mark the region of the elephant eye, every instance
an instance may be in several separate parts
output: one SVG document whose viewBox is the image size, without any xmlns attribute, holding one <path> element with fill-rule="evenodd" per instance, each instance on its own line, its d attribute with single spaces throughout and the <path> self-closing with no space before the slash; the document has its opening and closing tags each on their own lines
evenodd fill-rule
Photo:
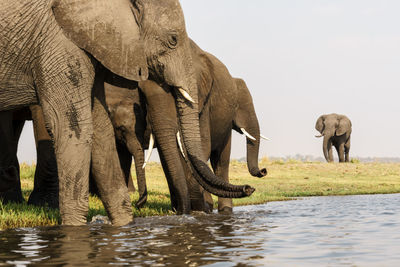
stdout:
<svg viewBox="0 0 400 267">
<path fill-rule="evenodd" d="M 173 34 L 172 34 L 168 36 L 168 46 L 172 49 L 176 47 L 178 43 L 178 39 L 177 35 Z"/>
</svg>

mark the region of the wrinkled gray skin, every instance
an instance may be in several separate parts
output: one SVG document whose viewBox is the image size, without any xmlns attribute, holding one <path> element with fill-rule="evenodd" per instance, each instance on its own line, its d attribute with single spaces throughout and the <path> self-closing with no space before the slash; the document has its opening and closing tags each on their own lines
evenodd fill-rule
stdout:
<svg viewBox="0 0 400 267">
<path fill-rule="evenodd" d="M 196 73 L 199 95 L 200 128 L 203 152 L 207 159 L 210 159 L 215 174 L 223 180 L 229 182 L 228 176 L 231 144 L 231 133 L 233 128 L 242 134 L 240 128 L 245 128 L 248 133 L 256 138 L 255 142 L 247 138 L 247 158 L 249 171 L 253 176 L 262 177 L 266 175 L 267 171 L 258 167 L 258 158 L 260 138 L 260 131 L 251 96 L 244 80 L 232 78 L 225 66 L 214 56 L 201 50 L 195 43 L 191 42 L 192 55 Z M 157 92 L 158 97 L 164 99 L 164 103 L 169 102 L 164 109 L 163 117 L 159 119 L 154 119 L 150 101 L 148 107 L 152 128 L 155 134 L 164 171 L 169 180 L 180 179 L 177 177 L 186 177 L 189 189 L 192 209 L 210 211 L 213 203 L 210 195 L 203 190 L 192 176 L 191 168 L 185 164 L 177 144 L 176 135 L 180 128 L 177 118 L 177 113 L 173 103 L 173 94 L 167 87 L 163 88 L 150 81 L 140 82 L 140 86 L 143 91 Z M 232 199 L 219 198 L 218 211 L 232 212 Z M 180 210 L 180 202 L 175 193 L 176 188 L 170 185 L 172 206 L 176 209 Z M 190 166 L 191 162 L 187 162 Z"/>
<path fill-rule="evenodd" d="M 336 148 L 339 158 L 339 162 L 349 162 L 350 141 L 352 130 L 352 125 L 350 120 L 344 115 L 337 114 L 333 113 L 334 114 L 323 115 L 319 117 L 314 128 L 322 134 L 316 137 L 323 137 L 323 150 L 325 158 L 328 162 L 333 162 L 333 156 L 332 145 Z"/>
<path fill-rule="evenodd" d="M 31 2 L 20 0 L 3 0 L 0 4 L 0 111 L 15 109 L 40 103 L 42 107 L 46 126 L 52 136 L 57 161 L 59 181 L 59 201 L 62 223 L 68 225 L 80 225 L 85 223 L 88 209 L 88 179 L 91 159 L 95 180 L 105 207 L 113 224 L 124 225 L 132 220 L 131 209 L 128 192 L 123 180 L 123 175 L 118 163 L 113 128 L 106 111 L 104 98 L 101 93 L 103 81 L 101 75 L 97 75 L 100 62 L 114 73 L 130 80 L 142 81 L 146 79 L 149 72 L 152 77 L 171 86 L 184 88 L 197 101 L 197 89 L 193 75 L 191 55 L 187 53 L 189 45 L 184 23 L 183 14 L 178 1 L 174 0 L 159 1 L 155 0 L 124 0 L 112 1 L 104 0 L 92 1 L 42 0 Z M 177 101 L 185 144 L 196 169 L 211 186 L 218 184 L 218 180 L 211 172 L 204 161 L 200 145 L 200 135 L 197 113 L 197 105 L 191 105 L 179 95 Z M 235 187 L 224 183 L 224 190 L 240 191 L 245 195 L 250 195 L 253 190 L 249 187 Z M 92 87 L 96 97 L 92 100 Z"/>
</svg>

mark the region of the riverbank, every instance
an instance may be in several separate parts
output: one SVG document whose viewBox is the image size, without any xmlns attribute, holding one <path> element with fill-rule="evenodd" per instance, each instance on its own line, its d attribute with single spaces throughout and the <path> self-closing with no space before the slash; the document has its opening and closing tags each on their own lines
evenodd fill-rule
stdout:
<svg viewBox="0 0 400 267">
<path fill-rule="evenodd" d="M 232 160 L 230 168 L 231 184 L 248 184 L 256 188 L 256 192 L 251 197 L 234 200 L 234 206 L 265 203 L 271 201 L 287 200 L 294 197 L 340 195 L 375 194 L 400 193 L 400 163 L 348 163 L 344 164 L 312 163 L 306 163 L 295 161 L 273 161 L 261 160 L 260 167 L 268 167 L 268 175 L 262 179 L 253 177 L 248 173 L 246 164 Z M 10 228 L 58 225 L 60 220 L 58 211 L 45 208 L 38 208 L 22 204 L 12 204 L 4 205 L 0 204 L 0 230 Z M 168 187 L 160 163 L 150 163 L 146 168 L 147 182 L 149 194 L 147 203 L 143 209 L 139 210 L 133 208 L 134 217 L 145 216 L 173 214 L 170 204 Z M 24 164 L 21 167 L 21 182 L 25 199 L 27 199 L 33 187 L 33 178 L 35 167 Z M 104 208 L 99 198 L 90 196 L 88 222 L 95 214 L 106 215 Z M 132 204 L 138 199 L 138 194 L 134 192 L 131 196 Z"/>
</svg>

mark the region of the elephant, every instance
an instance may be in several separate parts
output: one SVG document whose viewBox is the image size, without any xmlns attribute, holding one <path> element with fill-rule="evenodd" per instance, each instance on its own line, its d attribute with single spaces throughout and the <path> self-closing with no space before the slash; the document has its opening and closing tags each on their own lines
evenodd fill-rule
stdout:
<svg viewBox="0 0 400 267">
<path fill-rule="evenodd" d="M 45 124 L 53 141 L 58 170 L 60 214 L 64 225 L 81 225 L 85 223 L 88 210 L 88 182 L 90 162 L 94 171 L 94 178 L 99 189 L 101 198 L 114 225 L 123 225 L 133 221 L 128 192 L 124 184 L 122 170 L 118 167 L 113 128 L 106 111 L 102 90 L 103 76 L 98 74 L 104 68 L 110 70 L 119 79 L 114 79 L 115 84 L 122 80 L 132 83 L 150 78 L 172 86 L 176 92 L 176 103 L 182 128 L 183 139 L 190 159 L 197 173 L 196 177 L 212 189 L 219 185 L 222 190 L 213 190 L 224 196 L 233 191 L 239 196 L 248 196 L 255 190 L 249 186 L 235 186 L 220 182 L 207 166 L 200 148 L 200 135 L 197 102 L 197 89 L 183 14 L 178 0 L 157 1 L 153 0 L 121 0 L 113 1 L 103 0 L 93 1 L 41 0 L 33 2 L 7 0 L 0 2 L 0 112 L 38 104 L 42 107 Z"/>
<path fill-rule="evenodd" d="M 228 182 L 228 172 L 229 168 L 232 128 L 247 136 L 247 160 L 249 172 L 255 177 L 264 177 L 268 171 L 264 168 L 260 170 L 258 166 L 258 160 L 259 146 L 261 137 L 257 118 L 250 93 L 243 79 L 234 79 L 229 73 L 225 65 L 212 55 L 200 49 L 195 43 L 191 41 L 192 56 L 195 67 L 199 94 L 199 113 L 202 148 L 205 156 L 205 160 L 210 159 L 213 170 L 217 176 Z M 162 164 L 166 175 L 171 176 L 170 181 L 180 176 L 189 178 L 187 182 L 191 196 L 192 209 L 209 211 L 213 204 L 211 197 L 208 193 L 204 193 L 205 203 L 203 197 L 203 191 L 191 176 L 192 171 L 186 166 L 192 164 L 188 160 L 186 164 L 181 164 L 180 154 L 187 154 L 180 141 L 180 126 L 177 120 L 178 115 L 173 103 L 173 92 L 167 87 L 162 87 L 151 81 L 143 81 L 138 84 L 145 94 L 158 95 L 158 98 L 169 99 L 169 106 L 163 109 L 163 116 L 155 119 L 153 114 L 159 112 L 153 108 L 152 100 L 156 97 L 147 97 L 148 110 L 152 129 L 155 135 Z M 219 198 L 218 210 L 224 212 L 232 212 L 232 199 Z M 175 200 L 175 188 L 170 184 L 172 206 L 179 210 L 179 201 Z M 170 163 L 165 159 L 170 157 Z M 183 160 L 187 160 L 186 155 Z"/>
<path fill-rule="evenodd" d="M 332 144 L 336 148 L 339 158 L 339 162 L 349 162 L 350 141 L 351 137 L 352 129 L 352 124 L 348 117 L 339 114 L 331 113 L 333 114 L 321 115 L 316 122 L 315 129 L 321 133 L 317 137 L 324 137 L 323 142 L 323 150 L 325 158 L 328 162 L 333 162 Z"/>
<path fill-rule="evenodd" d="M 147 118 L 146 100 L 140 90 L 131 90 L 127 88 L 117 87 L 106 82 L 104 83 L 107 107 L 115 133 L 118 153 L 122 169 L 125 175 L 126 183 L 128 186 L 133 187 L 132 182 L 132 177 L 130 176 L 133 156 L 138 187 L 139 193 L 139 199 L 135 205 L 139 209 L 147 202 L 147 188 L 146 184 L 144 162 L 145 164 L 144 150 L 148 147 L 149 143 L 151 128 Z"/>
</svg>

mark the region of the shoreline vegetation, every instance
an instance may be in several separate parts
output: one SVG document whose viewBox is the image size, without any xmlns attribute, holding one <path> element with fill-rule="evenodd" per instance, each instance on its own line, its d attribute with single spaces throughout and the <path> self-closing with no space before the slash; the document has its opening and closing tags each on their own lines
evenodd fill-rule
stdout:
<svg viewBox="0 0 400 267">
<path fill-rule="evenodd" d="M 249 184 L 257 189 L 251 197 L 233 200 L 235 206 L 260 204 L 272 201 L 278 201 L 289 200 L 297 197 L 347 195 L 400 193 L 400 163 L 361 163 L 357 161 L 341 164 L 337 163 L 303 162 L 295 160 L 281 160 L 269 161 L 265 158 L 260 161 L 260 167 L 267 167 L 268 175 L 263 178 L 252 177 L 248 172 L 246 163 L 233 160 L 230 165 L 230 182 L 234 184 Z M 0 230 L 13 228 L 43 226 L 53 226 L 60 224 L 60 218 L 58 210 L 36 207 L 25 204 L 4 204 L 0 203 Z M 144 208 L 137 210 L 134 205 L 138 198 L 137 192 L 131 194 L 134 217 L 139 217 L 161 215 L 173 215 L 170 205 L 168 186 L 160 163 L 148 163 L 146 170 L 146 175 L 149 195 L 148 200 Z M 33 178 L 35 170 L 35 165 L 21 164 L 21 183 L 23 195 L 26 200 L 33 188 Z M 90 222 L 94 215 L 107 215 L 99 198 L 90 195 L 88 221 Z M 137 189 L 134 169 L 132 175 Z"/>
</svg>

